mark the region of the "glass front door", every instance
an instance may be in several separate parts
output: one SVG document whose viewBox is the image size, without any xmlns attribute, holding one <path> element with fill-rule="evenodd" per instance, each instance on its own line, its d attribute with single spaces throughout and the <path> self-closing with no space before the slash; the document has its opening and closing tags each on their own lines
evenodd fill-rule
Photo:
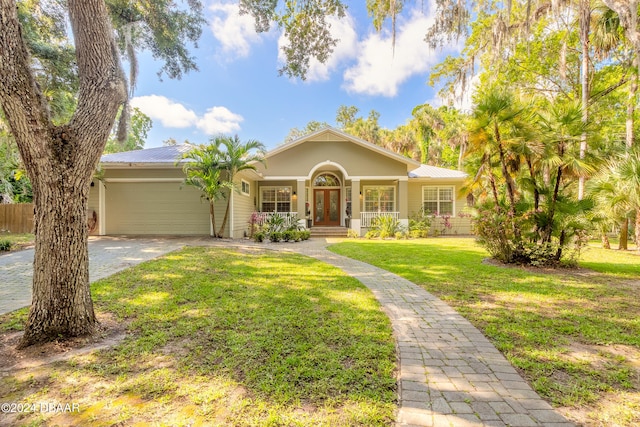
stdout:
<svg viewBox="0 0 640 427">
<path fill-rule="evenodd" d="M 323 226 L 340 226 L 340 189 L 314 189 L 314 225 Z"/>
</svg>

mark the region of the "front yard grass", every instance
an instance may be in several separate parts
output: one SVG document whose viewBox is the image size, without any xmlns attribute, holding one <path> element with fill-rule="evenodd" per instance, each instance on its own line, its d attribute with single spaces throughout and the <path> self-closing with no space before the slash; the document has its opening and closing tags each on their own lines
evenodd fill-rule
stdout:
<svg viewBox="0 0 640 427">
<path fill-rule="evenodd" d="M 316 425 L 321 426 L 392 425 L 396 406 L 395 349 L 390 323 L 371 293 L 357 281 L 331 266 L 302 256 L 261 251 L 241 252 L 219 248 L 189 248 L 140 265 L 92 285 L 96 311 L 126 326 L 126 337 L 116 346 L 45 365 L 12 370 L 9 375 L 0 377 L 0 394 L 2 402 L 33 403 L 43 402 L 78 403 L 81 411 L 67 414 L 37 413 L 22 414 L 13 420 L 19 425 L 52 425 L 103 426 L 122 425 L 223 426 Z M 0 325 L 6 330 L 16 328 L 15 318 L 25 314 L 21 311 L 0 317 Z"/>
<path fill-rule="evenodd" d="M 470 238 L 441 238 L 405 241 L 346 241 L 329 247 L 333 252 L 367 262 L 404 277 L 438 296 L 468 319 L 485 334 L 533 386 L 535 390 L 573 420 L 585 425 L 597 425 L 640 426 L 640 256 L 632 252 L 607 251 L 595 248 L 586 250 L 581 265 L 590 269 L 535 270 L 494 265 L 485 261 L 487 253 Z"/>
<path fill-rule="evenodd" d="M 33 245 L 35 238 L 33 234 L 29 233 L 11 233 L 0 231 L 0 242 L 7 242 L 10 246 L 9 250 L 13 251 L 22 249 L 29 246 Z M 0 254 L 2 254 L 1 250 Z"/>
</svg>

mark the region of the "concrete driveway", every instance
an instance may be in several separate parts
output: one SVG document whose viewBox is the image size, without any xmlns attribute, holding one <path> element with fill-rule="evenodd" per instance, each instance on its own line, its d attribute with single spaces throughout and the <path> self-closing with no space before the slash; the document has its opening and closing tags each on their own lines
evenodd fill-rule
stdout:
<svg viewBox="0 0 640 427">
<path fill-rule="evenodd" d="M 153 238 L 91 237 L 89 243 L 89 274 L 91 283 L 137 264 L 157 257 L 182 247 L 186 244 L 185 239 L 173 238 Z M 21 251 L 0 255 L 0 314 L 7 313 L 31 304 L 34 249 L 28 249 Z"/>
</svg>

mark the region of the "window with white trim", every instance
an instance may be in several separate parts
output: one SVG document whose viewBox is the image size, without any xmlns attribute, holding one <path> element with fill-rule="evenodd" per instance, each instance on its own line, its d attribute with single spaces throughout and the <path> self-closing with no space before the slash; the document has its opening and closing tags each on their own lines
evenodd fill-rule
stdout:
<svg viewBox="0 0 640 427">
<path fill-rule="evenodd" d="M 248 181 L 242 180 L 241 181 L 241 193 L 244 195 L 250 195 L 250 184 Z"/>
<path fill-rule="evenodd" d="M 454 186 L 422 186 L 423 200 L 423 211 L 439 216 L 450 216 L 454 214 Z"/>
<path fill-rule="evenodd" d="M 291 212 L 291 203 L 292 187 L 261 187 L 261 212 Z"/>
<path fill-rule="evenodd" d="M 364 202 L 364 212 L 395 212 L 395 186 L 363 186 Z"/>
</svg>

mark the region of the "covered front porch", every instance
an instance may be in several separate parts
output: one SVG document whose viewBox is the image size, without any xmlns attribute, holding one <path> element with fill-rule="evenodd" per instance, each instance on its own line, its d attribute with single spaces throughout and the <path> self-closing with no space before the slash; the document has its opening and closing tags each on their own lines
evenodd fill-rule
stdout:
<svg viewBox="0 0 640 427">
<path fill-rule="evenodd" d="M 404 226 L 408 226 L 409 211 L 408 192 L 408 178 L 395 176 L 393 180 L 351 178 L 343 171 L 335 165 L 326 165 L 312 173 L 310 179 L 267 181 L 260 182 L 258 189 L 257 211 L 258 221 L 263 222 L 273 215 L 282 216 L 289 223 L 296 217 L 300 228 L 325 227 L 346 227 L 360 236 L 365 234 L 376 217 L 384 215 L 393 217 Z"/>
</svg>

